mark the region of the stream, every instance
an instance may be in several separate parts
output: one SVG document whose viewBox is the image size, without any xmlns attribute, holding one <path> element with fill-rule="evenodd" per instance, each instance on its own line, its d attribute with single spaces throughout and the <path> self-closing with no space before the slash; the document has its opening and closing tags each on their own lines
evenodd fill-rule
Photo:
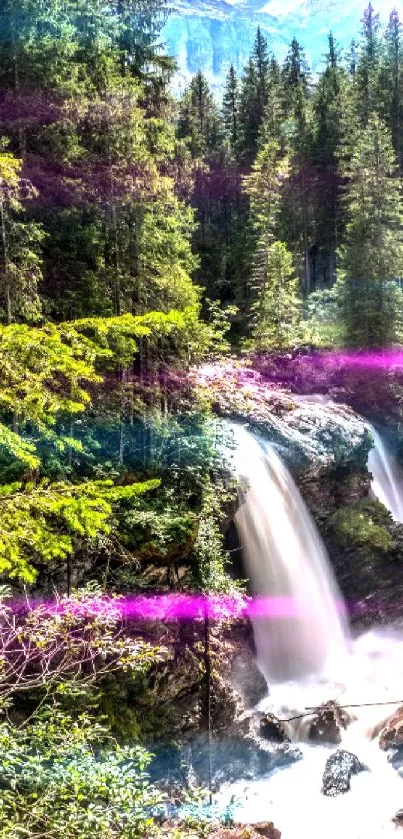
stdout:
<svg viewBox="0 0 403 839">
<path fill-rule="evenodd" d="M 255 619 L 254 627 L 257 661 L 269 687 L 269 695 L 256 710 L 271 712 L 282 720 L 301 714 L 302 718 L 289 724 L 292 740 L 300 745 L 304 758 L 290 766 L 274 770 L 265 776 L 223 785 L 215 798 L 220 807 L 232 803 L 235 820 L 244 823 L 272 820 L 285 839 L 374 839 L 395 835 L 398 828 L 390 821 L 403 804 L 403 781 L 378 745 L 379 724 L 403 704 L 403 629 L 374 628 L 355 638 L 350 633 L 343 604 L 326 551 L 315 525 L 291 476 L 275 449 L 241 426 L 235 426 L 235 468 L 241 483 L 239 508 L 235 520 L 243 551 L 245 566 L 254 594 L 290 597 L 295 605 L 291 616 Z M 351 791 L 332 798 L 321 794 L 322 778 L 327 758 L 337 750 L 336 746 L 319 746 L 305 742 L 309 721 L 305 710 L 333 699 L 345 706 L 351 704 L 397 702 L 386 706 L 381 704 L 354 709 L 355 718 L 344 732 L 340 747 L 353 752 L 367 769 L 351 777 Z M 378 433 L 373 431 L 375 446 L 371 452 L 368 465 L 373 477 L 372 490 L 398 521 L 403 521 L 403 479 L 394 457 L 387 449 Z"/>
</svg>

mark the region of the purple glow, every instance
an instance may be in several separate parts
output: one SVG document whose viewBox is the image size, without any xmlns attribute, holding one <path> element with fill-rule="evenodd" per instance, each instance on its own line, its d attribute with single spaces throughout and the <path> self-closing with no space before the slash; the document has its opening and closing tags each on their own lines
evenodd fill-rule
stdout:
<svg viewBox="0 0 403 839">
<path fill-rule="evenodd" d="M 299 617 L 300 613 L 295 600 L 289 597 L 258 597 L 219 595 L 210 595 L 171 593 L 156 595 L 142 595 L 127 597 L 98 597 L 79 600 L 63 599 L 57 602 L 32 603 L 32 606 L 44 609 L 47 614 L 72 614 L 78 619 L 87 619 L 93 616 L 114 618 L 121 617 L 131 621 L 141 621 L 164 622 L 200 620 L 206 618 L 215 621 L 224 621 L 246 618 L 255 619 L 260 618 L 271 619 Z M 339 611 L 344 612 L 345 608 L 342 602 L 337 603 Z"/>
</svg>

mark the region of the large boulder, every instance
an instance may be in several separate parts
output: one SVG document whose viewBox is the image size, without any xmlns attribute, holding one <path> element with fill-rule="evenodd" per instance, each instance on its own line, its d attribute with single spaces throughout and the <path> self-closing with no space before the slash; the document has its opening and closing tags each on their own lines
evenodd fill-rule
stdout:
<svg viewBox="0 0 403 839">
<path fill-rule="evenodd" d="M 213 740 L 209 743 L 206 737 L 200 737 L 193 741 L 191 748 L 192 771 L 195 782 L 200 786 L 207 787 L 209 780 L 209 775 L 211 770 L 212 785 L 216 790 L 224 783 L 245 779 L 251 780 L 256 777 L 263 775 L 275 769 L 286 767 L 303 758 L 301 750 L 296 746 L 289 743 L 269 743 L 251 735 L 246 737 L 229 737 Z"/>
<path fill-rule="evenodd" d="M 221 827 L 208 834 L 207 839 L 281 839 L 281 834 L 274 826 L 272 822 L 262 822 L 250 826 L 246 825 L 236 825 L 230 828 Z"/>
<path fill-rule="evenodd" d="M 291 741 L 284 723 L 271 713 L 267 713 L 262 716 L 259 721 L 259 732 L 262 737 L 272 742 L 280 743 L 289 742 Z"/>
<path fill-rule="evenodd" d="M 303 472 L 305 480 L 309 475 L 316 478 L 330 469 L 341 468 L 353 462 L 364 467 L 372 444 L 370 426 L 348 407 L 331 402 L 308 401 L 289 391 L 268 383 L 260 373 L 232 360 L 231 362 L 204 366 L 197 371 L 196 378 L 198 385 L 206 390 L 217 414 L 248 424 L 276 446 L 289 467 L 296 473 Z"/>
<path fill-rule="evenodd" d="M 397 811 L 392 820 L 395 824 L 395 825 L 399 827 L 403 827 L 403 809 L 401 809 Z"/>
<path fill-rule="evenodd" d="M 396 749 L 403 746 L 403 706 L 394 712 L 389 719 L 380 734 L 379 743 L 380 748 L 384 750 L 391 749 Z"/>
<path fill-rule="evenodd" d="M 338 745 L 342 739 L 342 731 L 346 729 L 348 724 L 351 722 L 351 717 L 334 701 L 330 701 L 315 711 L 308 733 L 308 739 L 315 744 L 331 744 Z"/>
<path fill-rule="evenodd" d="M 327 759 L 323 776 L 322 789 L 322 793 L 327 796 L 333 797 L 346 792 L 350 789 L 351 776 L 364 770 L 364 767 L 355 755 L 345 750 L 338 750 Z"/>
</svg>

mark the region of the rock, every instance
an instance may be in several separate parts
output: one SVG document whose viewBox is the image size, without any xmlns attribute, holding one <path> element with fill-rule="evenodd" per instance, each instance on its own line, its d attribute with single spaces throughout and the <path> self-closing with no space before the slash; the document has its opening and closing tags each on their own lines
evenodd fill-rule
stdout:
<svg viewBox="0 0 403 839">
<path fill-rule="evenodd" d="M 245 708 L 252 708 L 268 694 L 268 689 L 266 681 L 263 675 L 257 666 L 255 658 L 247 644 L 244 643 L 243 647 L 240 651 L 238 655 L 233 658 L 231 676 L 233 684 L 236 689 L 241 695 Z"/>
<path fill-rule="evenodd" d="M 267 382 L 260 373 L 236 363 L 229 362 L 200 367 L 195 376 L 198 385 L 206 388 L 213 399 L 215 412 L 221 416 L 245 422 L 277 446 L 282 457 L 294 473 L 303 473 L 305 481 L 310 477 L 316 479 L 328 471 L 343 467 L 352 462 L 366 468 L 367 456 L 372 444 L 370 428 L 363 419 L 348 407 L 334 403 L 322 404 L 300 400 L 297 395 Z"/>
<path fill-rule="evenodd" d="M 322 793 L 327 796 L 333 797 L 346 792 L 350 789 L 350 781 L 352 775 L 364 770 L 364 767 L 355 755 L 345 750 L 338 750 L 329 757 L 326 763 L 323 776 Z"/>
<path fill-rule="evenodd" d="M 387 754 L 387 758 L 388 762 L 392 764 L 393 768 L 397 770 L 401 777 L 403 773 L 403 747 L 396 749 L 392 749 L 388 750 Z"/>
<path fill-rule="evenodd" d="M 381 749 L 386 750 L 392 748 L 397 748 L 403 745 L 403 706 L 392 714 L 381 733 L 379 741 L 379 745 Z"/>
<path fill-rule="evenodd" d="M 255 830 L 259 836 L 265 837 L 265 839 L 281 839 L 281 835 L 279 831 L 275 828 L 272 822 L 265 822 L 261 823 L 257 823 L 253 825 Z"/>
<path fill-rule="evenodd" d="M 274 826 L 272 822 L 266 822 L 262 823 L 258 823 L 251 826 L 247 825 L 236 825 L 231 828 L 220 828 L 212 833 L 208 834 L 207 839 L 281 839 L 281 834 Z"/>
<path fill-rule="evenodd" d="M 261 736 L 270 741 L 280 743 L 291 742 L 284 725 L 275 715 L 268 713 L 261 718 L 259 724 L 259 732 Z"/>
<path fill-rule="evenodd" d="M 402 827 L 403 825 L 403 809 L 399 809 L 395 815 L 392 820 L 397 826 Z"/>
<path fill-rule="evenodd" d="M 228 782 L 234 782 L 241 779 L 252 779 L 275 769 L 285 767 L 301 759 L 303 755 L 298 747 L 289 743 L 269 743 L 250 736 L 248 737 L 227 737 L 212 741 L 209 748 L 207 740 L 201 737 L 194 740 L 191 746 L 191 754 L 192 770 L 198 786 L 207 786 L 209 774 L 209 750 L 210 752 L 212 782 L 215 789 Z"/>
<path fill-rule="evenodd" d="M 320 708 L 315 713 L 308 734 L 308 738 L 312 743 L 333 744 L 337 745 L 341 742 L 342 736 L 341 732 L 346 729 L 352 718 L 339 706 L 337 702 L 331 701 Z"/>
</svg>

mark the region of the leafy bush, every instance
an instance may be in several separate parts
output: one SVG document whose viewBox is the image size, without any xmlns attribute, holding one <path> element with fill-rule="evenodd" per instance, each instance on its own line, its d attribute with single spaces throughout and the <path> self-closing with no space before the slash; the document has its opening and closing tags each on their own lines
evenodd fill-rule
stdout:
<svg viewBox="0 0 403 839">
<path fill-rule="evenodd" d="M 0 839 L 20 839 L 24 837 L 45 836 L 57 839 L 131 839 L 153 835 L 152 808 L 161 801 L 161 796 L 149 782 L 146 770 L 151 756 L 140 746 L 119 746 L 101 725 L 85 713 L 75 720 L 56 706 L 41 712 L 31 724 L 19 730 L 6 721 L 0 727 Z"/>
</svg>

